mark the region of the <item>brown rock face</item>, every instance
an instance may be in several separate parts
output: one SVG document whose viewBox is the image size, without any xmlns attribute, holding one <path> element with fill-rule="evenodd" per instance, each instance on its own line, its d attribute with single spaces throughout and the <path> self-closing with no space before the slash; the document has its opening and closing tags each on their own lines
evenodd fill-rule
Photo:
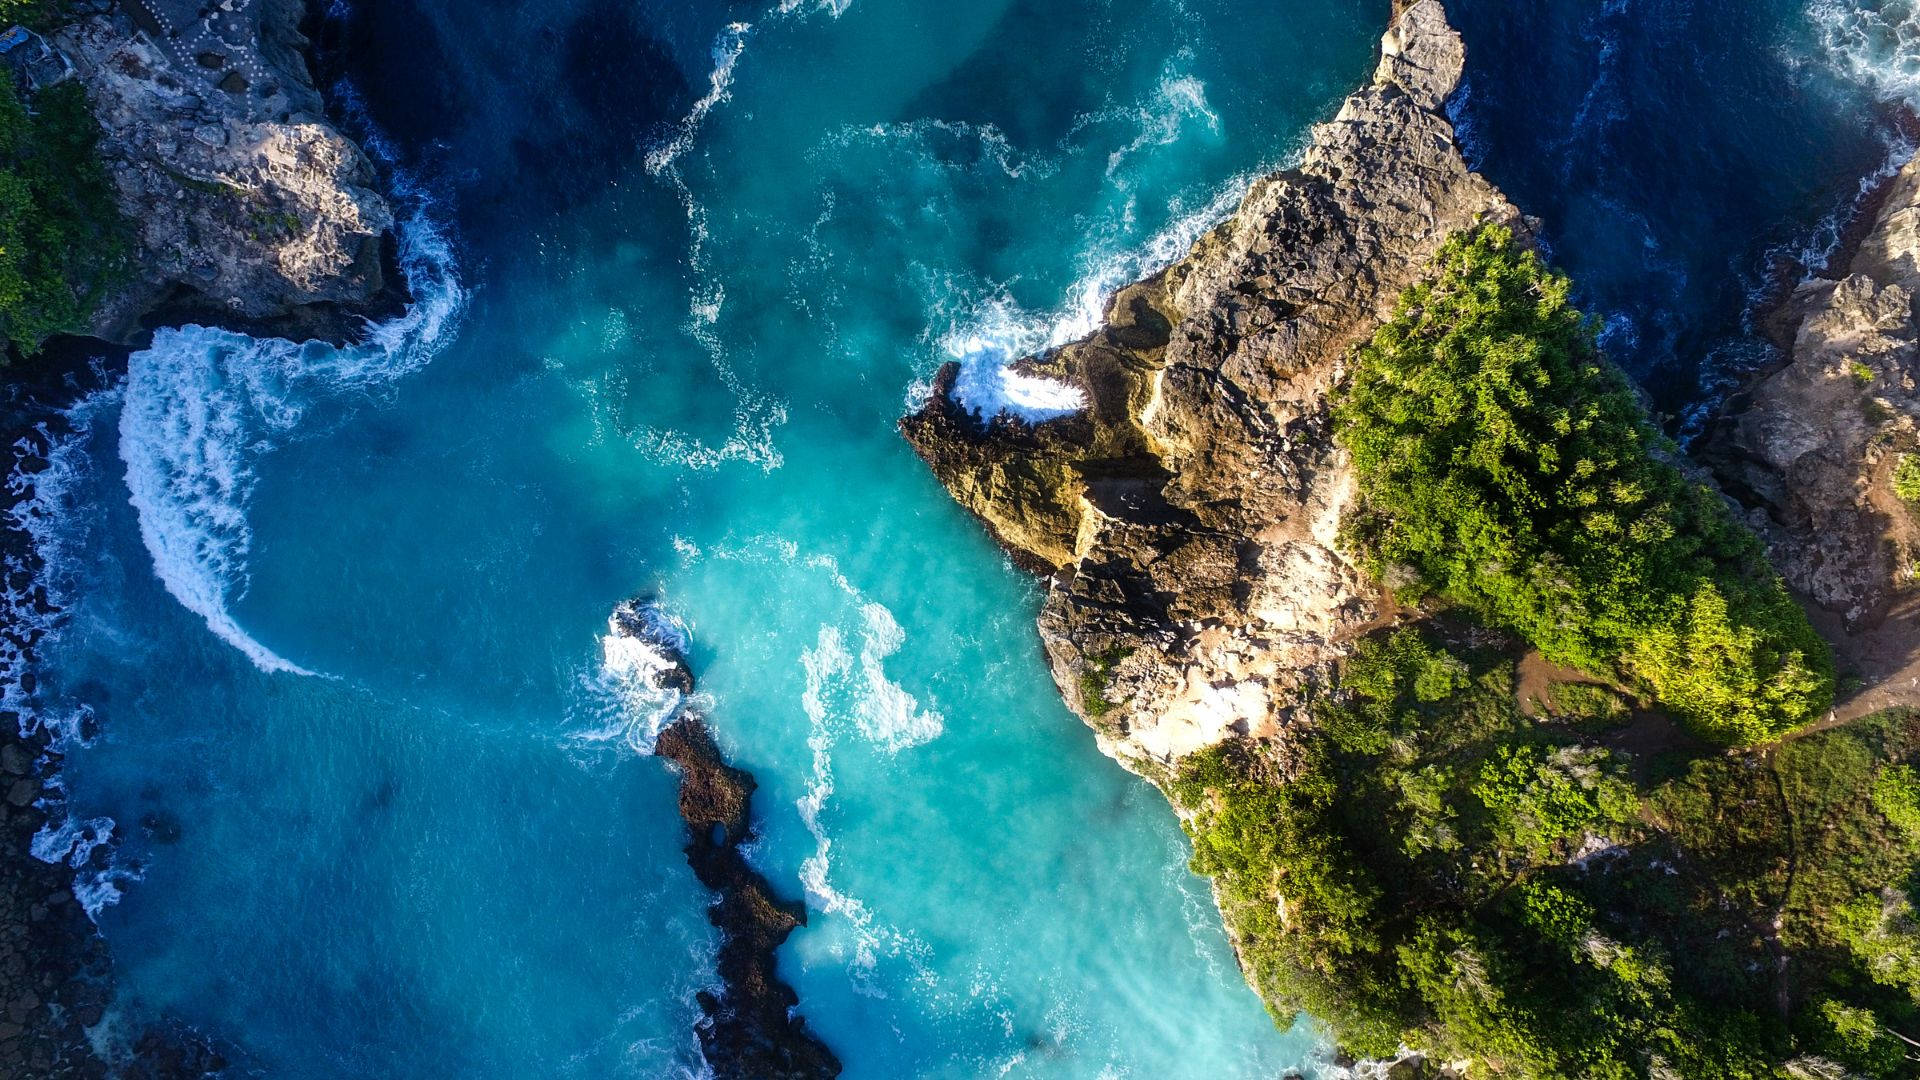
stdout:
<svg viewBox="0 0 1920 1080">
<path fill-rule="evenodd" d="M 1086 411 L 1033 425 L 1005 415 L 981 423 L 953 395 L 956 370 L 945 369 L 926 408 L 902 421 L 904 434 L 945 484 L 1024 563 L 1053 573 L 1039 627 L 1062 692 L 1095 728 L 1104 750 L 1146 775 L 1235 734 L 1274 735 L 1286 726 L 1296 693 L 1343 653 L 1352 637 L 1382 616 L 1383 597 L 1336 549 L 1336 533 L 1353 485 L 1345 456 L 1331 442 L 1328 398 L 1351 348 L 1374 332 L 1449 235 L 1491 220 L 1526 230 L 1526 223 L 1496 188 L 1466 168 L 1442 108 L 1461 77 L 1464 50 L 1437 0 L 1402 5 L 1386 35 L 1374 83 L 1349 97 L 1332 121 L 1317 127 L 1302 165 L 1256 182 L 1233 217 L 1204 236 L 1183 261 L 1116 294 L 1105 325 L 1088 338 L 1018 365 L 1068 382 L 1085 392 Z"/>
<path fill-rule="evenodd" d="M 263 0 L 221 17 L 218 31 L 158 21 L 177 5 L 130 0 L 119 8 L 81 17 L 51 39 L 71 60 L 104 132 L 100 150 L 123 209 L 134 223 L 134 279 L 103 305 L 92 328 L 96 336 L 124 342 L 139 336 L 141 319 L 158 310 L 167 321 L 220 321 L 278 332 L 334 336 L 350 320 L 315 318 L 321 311 L 391 306 L 385 251 L 395 221 L 364 153 L 326 120 L 303 59 L 299 0 Z"/>
<path fill-rule="evenodd" d="M 697 879 L 717 896 L 707 915 L 722 936 L 717 965 L 721 990 L 698 994 L 704 1017 L 697 1031 L 706 1060 L 718 1080 L 823 1080 L 840 1075 L 841 1065 L 833 1053 L 811 1033 L 798 1011 L 798 994 L 777 975 L 775 952 L 795 928 L 806 924 L 805 908 L 778 898 L 769 882 L 749 865 L 739 849 L 754 839 L 749 804 L 756 785 L 751 774 L 728 765 L 700 715 L 685 710 L 656 737 L 655 754 L 672 762 L 680 773 L 679 811 L 688 828 L 687 860 Z M 615 633 L 641 639 L 668 661 L 650 676 L 656 688 L 690 695 L 695 682 L 676 638 L 663 632 L 646 604 L 630 601 L 617 608 L 609 624 Z"/>
<path fill-rule="evenodd" d="M 1920 518 L 1894 491 L 1894 473 L 1903 458 L 1920 451 L 1920 323 L 1913 304 L 1920 289 L 1920 158 L 1896 175 L 1859 247 L 1839 279 L 1812 279 L 1798 286 L 1780 316 L 1792 336 L 1787 366 L 1759 380 L 1732 405 L 1704 452 L 1724 486 L 1751 508 L 1749 516 L 1785 579 L 1817 608 L 1844 666 L 1872 687 L 1838 709 L 1843 717 L 1920 700 L 1909 675 L 1920 674 L 1913 655 L 1920 642 L 1920 605 L 1916 605 L 1915 566 L 1920 557 Z"/>
</svg>

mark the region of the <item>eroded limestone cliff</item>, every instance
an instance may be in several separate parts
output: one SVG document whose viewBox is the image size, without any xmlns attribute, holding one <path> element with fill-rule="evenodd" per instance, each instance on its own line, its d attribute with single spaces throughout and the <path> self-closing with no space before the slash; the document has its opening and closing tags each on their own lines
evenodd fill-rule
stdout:
<svg viewBox="0 0 1920 1080">
<path fill-rule="evenodd" d="M 1340 553 L 1335 537 L 1354 488 L 1347 461 L 1330 437 L 1329 393 L 1351 348 L 1376 330 L 1448 236 L 1485 222 L 1529 230 L 1518 209 L 1464 162 L 1443 107 L 1461 79 L 1465 50 L 1438 0 L 1416 0 L 1395 12 L 1372 83 L 1349 97 L 1333 120 L 1315 128 L 1302 164 L 1256 182 L 1233 217 L 1204 236 L 1183 260 L 1115 296 L 1106 325 L 1089 337 L 1017 366 L 1082 388 L 1089 407 L 1080 413 L 1032 425 L 1007 415 L 982 420 L 954 395 L 957 367 L 942 370 L 931 400 L 901 427 L 944 484 L 1024 563 L 1051 574 L 1039 628 L 1058 683 L 1112 757 L 1151 777 L 1190 753 L 1236 735 L 1275 736 L 1295 721 L 1299 688 L 1324 676 L 1357 634 L 1388 615 L 1386 596 Z"/>
<path fill-rule="evenodd" d="M 70 58 L 103 130 L 101 155 L 135 234 L 130 280 L 103 303 L 91 328 L 96 336 L 123 341 L 137 335 L 142 319 L 218 321 L 300 335 L 340 337 L 343 311 L 385 306 L 393 300 L 384 263 L 395 220 L 365 153 L 326 119 L 305 60 L 301 0 L 254 0 L 188 24 L 191 5 L 126 0 L 99 6 L 53 34 L 53 43 Z"/>
</svg>

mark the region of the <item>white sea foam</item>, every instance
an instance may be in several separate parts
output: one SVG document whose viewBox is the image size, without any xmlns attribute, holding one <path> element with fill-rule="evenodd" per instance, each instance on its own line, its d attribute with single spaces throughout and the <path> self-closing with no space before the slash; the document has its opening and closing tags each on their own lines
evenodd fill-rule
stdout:
<svg viewBox="0 0 1920 1080">
<path fill-rule="evenodd" d="M 906 637 L 889 610 L 879 603 L 867 602 L 861 608 L 864 625 L 860 666 L 866 688 L 859 704 L 856 721 L 861 732 L 870 742 L 892 753 L 932 741 L 944 732 L 944 718 L 938 711 L 922 709 L 916 698 L 886 676 L 884 660 L 899 651 Z"/>
<path fill-rule="evenodd" d="M 957 302 L 958 312 L 939 340 L 940 350 L 961 365 L 954 396 L 966 407 L 988 417 L 1006 413 L 1033 423 L 1070 414 L 1087 406 L 1080 388 L 1009 367 L 1016 360 L 1084 338 L 1100 326 L 1112 297 L 1123 286 L 1152 275 L 1184 257 L 1201 235 L 1232 214 L 1245 196 L 1257 172 L 1231 178 L 1201 204 L 1185 208 L 1175 199 L 1173 220 L 1141 245 L 1123 250 L 1096 246 L 1081 257 L 1081 273 L 1059 309 L 1043 313 L 1027 312 L 1002 291 Z M 950 293 L 961 291 L 949 284 L 942 287 Z"/>
<path fill-rule="evenodd" d="M 802 884 L 816 911 L 841 916 L 852 936 L 851 950 L 845 954 L 854 991 L 871 997 L 885 997 L 874 978 L 880 956 L 903 957 L 912 964 L 919 982 L 929 985 L 937 979 L 925 960 L 930 951 L 924 942 L 879 920 L 861 900 L 836 888 L 831 875 L 832 839 L 824 818 L 835 789 L 832 755 L 841 719 L 860 710 L 859 695 L 853 686 L 854 661 L 837 626 L 822 625 L 814 647 L 803 652 L 801 660 L 806 678 L 801 702 L 810 722 L 808 744 L 812 759 L 812 772 L 797 806 L 804 825 L 815 842 L 815 850 L 803 862 L 800 871 Z"/>
<path fill-rule="evenodd" d="M 96 918 L 102 908 L 118 902 L 127 886 L 141 879 L 143 870 L 123 864 L 113 852 L 114 819 L 104 816 L 82 820 L 60 813 L 40 829 L 31 840 L 31 853 L 42 862 L 67 866 L 75 870 L 74 893 L 90 918 Z M 107 852 L 105 859 L 95 859 L 100 848 Z"/>
<path fill-rule="evenodd" d="M 751 23 L 735 22 L 728 25 L 716 38 L 711 51 L 713 66 L 709 74 L 708 91 L 693 104 L 687 116 L 677 125 L 671 137 L 645 154 L 643 163 L 650 173 L 659 174 L 667 170 L 693 143 L 703 123 L 712 110 L 729 99 L 735 71 L 753 28 Z"/>
<path fill-rule="evenodd" d="M 248 336 L 201 325 L 160 331 L 151 347 L 130 357 L 120 422 L 120 447 L 130 499 L 157 575 L 176 600 L 203 619 L 214 634 L 242 652 L 263 671 L 312 674 L 248 635 L 231 614 L 228 606 L 247 591 L 252 534 L 246 514 L 256 482 L 255 462 L 291 436 L 315 405 L 379 390 L 427 363 L 447 341 L 465 306 L 466 295 L 457 278 L 451 245 L 422 210 L 402 230 L 401 263 L 415 300 L 399 318 L 368 326 L 365 343 L 345 348 Z"/>
<path fill-rule="evenodd" d="M 1806 15 L 1829 62 L 1845 75 L 1868 86 L 1889 100 L 1904 100 L 1920 107 L 1920 4 L 1912 0 L 1812 0 Z"/>
<path fill-rule="evenodd" d="M 804 680 L 800 704 L 809 722 L 811 772 L 796 808 L 816 847 L 801 863 L 800 878 L 813 910 L 841 917 L 847 940 L 826 936 L 827 947 L 844 958 L 856 992 L 884 997 L 875 976 L 881 957 L 905 959 L 917 984 L 928 988 L 939 981 L 928 962 L 930 949 L 925 942 L 884 922 L 866 903 L 837 886 L 832 873 L 833 838 L 827 820 L 835 791 L 834 750 L 844 743 L 891 755 L 922 745 L 944 733 L 944 719 L 937 709 L 925 707 L 886 672 L 886 661 L 904 649 L 907 636 L 892 613 L 853 584 L 832 556 L 804 554 L 793 541 L 777 537 L 756 539 L 739 546 L 703 547 L 681 536 L 672 545 L 686 563 L 708 558 L 753 567 L 782 567 L 821 575 L 846 601 L 839 618 L 819 626 L 814 643 L 800 657 Z M 858 655 L 849 643 L 858 639 Z"/>
<path fill-rule="evenodd" d="M 0 584 L 0 677 L 0 707 L 17 712 L 23 736 L 46 730 L 55 749 L 67 749 L 77 744 L 90 713 L 84 706 L 57 711 L 36 707 L 22 685 L 31 646 L 62 626 L 72 591 L 78 586 L 72 553 L 75 547 L 81 484 L 92 470 L 86 443 L 96 414 L 119 403 L 118 391 L 102 390 L 87 396 L 66 412 L 60 434 L 41 424 L 36 437 L 23 438 L 13 446 L 16 463 L 6 479 L 7 493 L 15 499 L 7 511 L 11 526 L 25 534 L 29 553 L 6 556 L 4 582 Z M 38 453 L 45 466 L 35 470 L 22 469 L 18 462 Z"/>
<path fill-rule="evenodd" d="M 1046 157 L 1030 156 L 1014 148 L 1003 131 L 993 124 L 930 118 L 845 127 L 825 140 L 824 146 L 838 150 L 865 143 L 904 143 L 913 147 L 918 163 L 956 170 L 973 168 L 980 162 L 991 162 L 1006 178 L 1016 180 L 1049 176 L 1058 170 L 1057 162 Z M 959 144 L 972 144 L 972 154 L 960 148 Z"/>
<path fill-rule="evenodd" d="M 646 169 L 669 185 L 682 203 L 687 218 L 689 242 L 687 258 L 691 281 L 686 331 L 706 352 L 722 383 L 736 400 L 731 433 L 718 446 L 678 430 L 645 429 L 637 434 L 633 445 L 652 461 L 704 471 L 732 462 L 750 463 L 770 472 L 784 464 L 772 433 L 787 421 L 786 405 L 753 389 L 735 373 L 716 330 L 725 305 L 726 287 L 710 271 L 707 254 L 709 235 L 707 211 L 681 173 L 677 162 L 693 145 L 709 114 L 730 99 L 736 69 L 755 27 L 749 22 L 730 23 L 714 41 L 708 92 L 698 99 L 665 141 L 649 149 L 642 159 Z"/>
<path fill-rule="evenodd" d="M 685 695 L 662 683 L 661 676 L 672 670 L 687 650 L 688 632 L 684 622 L 654 604 L 636 609 L 646 626 L 645 634 L 635 634 L 618 613 L 608 619 L 608 631 L 601 639 L 602 656 L 597 687 L 611 704 L 592 722 L 571 734 L 574 741 L 590 743 L 620 743 L 643 755 L 652 755 L 658 735 L 686 705 Z"/>
<path fill-rule="evenodd" d="M 1163 74 L 1150 98 L 1132 112 L 1131 118 L 1138 122 L 1139 131 L 1133 141 L 1109 154 L 1107 172 L 1110 178 L 1118 173 L 1130 158 L 1146 149 L 1171 145 L 1181 139 L 1191 124 L 1197 121 L 1215 137 L 1221 134 L 1221 120 L 1207 102 L 1204 82 L 1192 76 L 1180 73 L 1170 66 Z M 1190 52 L 1183 49 L 1174 62 L 1183 63 L 1192 61 Z"/>
</svg>

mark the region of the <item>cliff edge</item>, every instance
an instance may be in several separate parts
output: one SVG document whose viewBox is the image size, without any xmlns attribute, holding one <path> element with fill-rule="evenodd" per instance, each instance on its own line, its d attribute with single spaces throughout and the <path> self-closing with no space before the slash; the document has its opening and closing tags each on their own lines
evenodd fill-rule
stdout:
<svg viewBox="0 0 1920 1080">
<path fill-rule="evenodd" d="M 1748 521 L 1767 542 L 1770 556 L 1788 582 L 1805 597 L 1837 651 L 1842 667 L 1864 689 L 1836 708 L 1839 720 L 1920 701 L 1920 592 L 1915 585 L 1920 564 L 1920 337 L 1915 301 L 1920 294 L 1920 157 L 1894 176 L 1860 245 L 1833 276 L 1811 278 L 1798 286 L 1777 316 L 1790 337 L 1787 363 L 1737 396 L 1702 451 L 1725 488 L 1749 507 Z"/>
<path fill-rule="evenodd" d="M 1106 325 L 1087 338 L 1015 365 L 1027 374 L 1051 376 L 1083 390 L 1088 406 L 1080 413 L 1031 425 L 1010 415 L 982 418 L 954 395 L 958 365 L 943 368 L 929 403 L 900 424 L 909 442 L 960 502 L 981 518 L 1022 564 L 1051 574 L 1039 629 L 1065 699 L 1095 728 L 1104 752 L 1156 779 L 1178 759 L 1236 736 L 1272 737 L 1293 722 L 1299 688 L 1322 677 L 1357 635 L 1387 615 L 1388 599 L 1336 546 L 1336 534 L 1355 487 L 1345 453 L 1332 443 L 1329 397 L 1351 348 L 1374 333 L 1449 236 L 1487 222 L 1528 231 L 1522 215 L 1495 187 L 1467 167 L 1443 107 L 1462 77 L 1465 49 L 1437 0 L 1402 5 L 1384 38 L 1375 78 L 1314 131 L 1301 165 L 1256 181 L 1234 216 L 1204 236 L 1184 259 L 1113 297 Z"/>
<path fill-rule="evenodd" d="M 359 313 L 397 307 L 399 284 L 389 270 L 394 218 L 366 154 L 327 120 L 305 60 L 301 0 L 246 0 L 209 7 L 172 0 L 122 0 L 87 7 L 50 39 L 71 62 L 103 131 L 99 153 L 134 232 L 129 279 L 101 303 L 90 331 L 110 341 L 137 341 L 146 325 L 198 321 L 338 340 L 353 333 Z"/>
</svg>

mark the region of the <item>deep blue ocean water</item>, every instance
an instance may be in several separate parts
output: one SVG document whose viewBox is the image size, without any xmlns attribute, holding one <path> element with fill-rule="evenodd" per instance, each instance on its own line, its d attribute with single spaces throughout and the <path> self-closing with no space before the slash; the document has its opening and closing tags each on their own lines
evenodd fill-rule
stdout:
<svg viewBox="0 0 1920 1080">
<path fill-rule="evenodd" d="M 943 359 L 964 358 L 975 398 L 1044 413 L 1072 401 L 1000 378 L 995 361 L 1084 331 L 1107 291 L 1174 257 L 1369 73 L 1387 5 L 1369 0 L 841 0 L 837 3 L 392 0 L 338 11 L 331 27 L 351 123 L 396 170 L 416 307 L 361 349 L 299 347 L 200 329 L 163 333 L 119 387 L 85 402 L 52 470 L 24 489 L 67 619 L 45 651 L 34 716 L 66 733 L 67 827 L 42 836 L 42 855 L 78 862 L 117 963 L 125 1031 L 162 1012 L 238 1045 L 248 1070 L 297 1078 L 697 1076 L 693 993 L 714 980 L 704 895 L 684 865 L 671 773 L 644 752 L 662 715 L 605 629 L 614 603 L 647 592 L 687 624 L 709 716 L 727 753 L 759 778 L 757 866 L 814 913 L 780 955 L 810 1022 L 856 1076 L 1267 1077 L 1324 1060 L 1310 1025 L 1278 1029 L 1240 979 L 1175 821 L 1157 794 L 1104 759 L 1056 698 L 1031 626 L 1040 594 L 943 494 L 893 430 Z M 1919 24 L 1899 0 L 1582 0 L 1536 6 L 1460 0 L 1472 88 L 1459 107 L 1476 159 L 1530 211 L 1607 326 L 1614 353 L 1679 413 L 1755 350 L 1743 317 L 1785 252 L 1818 251 L 1868 174 L 1885 162 Z"/>
</svg>

